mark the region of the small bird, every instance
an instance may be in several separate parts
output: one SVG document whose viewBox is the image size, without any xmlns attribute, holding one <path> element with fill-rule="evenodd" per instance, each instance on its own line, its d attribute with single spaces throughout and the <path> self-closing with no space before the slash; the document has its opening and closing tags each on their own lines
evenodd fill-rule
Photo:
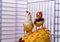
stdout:
<svg viewBox="0 0 60 42">
<path fill-rule="evenodd" d="M 24 23 L 23 22 L 24 30 L 24 36 L 26 31 L 27 34 L 28 33 L 32 33 L 32 30 L 34 26 L 32 21 L 32 17 L 30 12 L 27 10 L 24 12 L 26 13 L 26 17 Z"/>
<path fill-rule="evenodd" d="M 42 12 L 41 11 L 36 13 L 36 17 L 34 21 L 34 23 L 36 26 L 36 31 L 38 26 L 40 28 L 41 25 L 43 28 L 44 18 L 42 16 Z"/>
</svg>

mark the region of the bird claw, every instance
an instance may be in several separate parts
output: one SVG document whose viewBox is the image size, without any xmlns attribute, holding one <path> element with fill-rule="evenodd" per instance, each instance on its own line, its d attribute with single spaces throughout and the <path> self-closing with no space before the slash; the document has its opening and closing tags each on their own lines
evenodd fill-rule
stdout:
<svg viewBox="0 0 60 42">
<path fill-rule="evenodd" d="M 34 32 L 29 33 L 32 34 Z"/>
<path fill-rule="evenodd" d="M 26 37 L 26 35 L 23 36 Z"/>
<path fill-rule="evenodd" d="M 36 30 L 37 32 L 39 31 L 37 30 Z"/>
</svg>

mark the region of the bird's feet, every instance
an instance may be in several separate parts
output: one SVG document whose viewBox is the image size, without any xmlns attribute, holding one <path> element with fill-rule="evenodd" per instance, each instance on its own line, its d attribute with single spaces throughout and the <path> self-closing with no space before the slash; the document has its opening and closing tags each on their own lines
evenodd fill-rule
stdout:
<svg viewBox="0 0 60 42">
<path fill-rule="evenodd" d="M 26 37 L 26 35 L 23 36 Z"/>
<path fill-rule="evenodd" d="M 24 37 L 26 37 L 26 34 L 24 30 Z"/>
<path fill-rule="evenodd" d="M 47 30 L 47 28 L 46 27 L 42 27 L 43 30 Z"/>
<path fill-rule="evenodd" d="M 26 37 L 25 33 L 24 36 L 25 37 Z"/>
<path fill-rule="evenodd" d="M 31 30 L 29 34 L 29 35 L 33 33 L 32 30 Z"/>
<path fill-rule="evenodd" d="M 37 32 L 39 31 L 37 30 L 36 30 Z"/>
<path fill-rule="evenodd" d="M 37 33 L 38 31 L 37 26 L 36 28 Z"/>
</svg>

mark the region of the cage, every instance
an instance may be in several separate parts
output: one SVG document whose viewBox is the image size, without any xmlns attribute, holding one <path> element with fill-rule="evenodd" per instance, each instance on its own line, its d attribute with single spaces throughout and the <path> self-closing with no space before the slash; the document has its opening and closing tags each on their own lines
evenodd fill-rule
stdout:
<svg viewBox="0 0 60 42">
<path fill-rule="evenodd" d="M 60 25 L 60 0 L 0 0 L 0 42 L 18 42 L 18 40 L 22 35 L 23 37 L 24 32 L 23 31 L 23 24 L 25 17 L 25 12 L 24 14 L 25 9 L 28 9 L 30 11 L 33 18 L 31 19 L 34 21 L 36 11 L 37 12 L 38 11 L 42 11 L 43 12 L 43 16 L 45 20 L 44 26 L 48 28 L 50 30 L 50 34 L 51 42 L 60 42 L 60 27 L 59 29 Z M 34 29 L 33 28 L 33 30 L 34 30 Z"/>
</svg>

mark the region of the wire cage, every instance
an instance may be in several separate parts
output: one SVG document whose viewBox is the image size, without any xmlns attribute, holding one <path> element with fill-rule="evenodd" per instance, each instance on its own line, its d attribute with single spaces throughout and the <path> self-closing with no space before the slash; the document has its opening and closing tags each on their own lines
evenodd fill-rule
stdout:
<svg viewBox="0 0 60 42">
<path fill-rule="evenodd" d="M 50 37 L 51 35 L 50 39 L 51 37 L 51 42 L 60 42 L 60 27 L 59 29 L 60 25 L 60 0 L 0 0 L 0 42 L 18 42 L 18 40 L 22 35 L 23 37 L 24 32 L 23 31 L 23 24 L 25 17 L 25 12 L 24 14 L 25 9 L 27 9 L 31 12 L 32 18 L 33 22 L 34 21 L 35 15 L 37 11 L 42 11 L 43 12 L 43 16 L 45 20 L 44 25 L 46 27 L 50 30 Z M 33 28 L 33 30 L 34 30 L 34 29 Z"/>
<path fill-rule="evenodd" d="M 45 20 L 44 25 L 46 27 L 50 30 L 50 34 L 51 42 L 60 42 L 60 27 L 59 29 L 60 25 L 59 22 L 60 24 L 59 20 L 60 22 L 60 17 L 59 19 L 60 15 L 59 16 L 60 11 L 59 13 L 60 7 L 59 9 L 60 5 L 60 3 L 59 5 L 60 1 L 58 0 L 43 0 L 39 1 L 40 0 L 36 1 L 30 1 L 32 2 L 28 1 L 28 11 L 29 9 L 32 15 L 33 19 L 34 22 L 35 15 L 37 11 L 42 11 L 43 12 L 43 16 Z M 33 16 L 34 16 L 34 17 L 33 18 Z"/>
<path fill-rule="evenodd" d="M 55 8 L 55 4 L 54 6 L 55 2 L 53 1 L 37 1 L 35 2 L 28 2 L 28 11 L 29 9 L 32 15 L 33 16 L 34 16 L 33 20 L 34 22 L 35 15 L 37 11 L 42 11 L 43 12 L 43 16 L 45 20 L 44 25 L 45 27 L 49 29 L 51 34 L 50 33 L 51 37 L 51 42 L 54 42 L 54 24 L 55 26 L 54 21 L 55 17 L 54 19 L 55 12 L 54 14 Z"/>
</svg>

